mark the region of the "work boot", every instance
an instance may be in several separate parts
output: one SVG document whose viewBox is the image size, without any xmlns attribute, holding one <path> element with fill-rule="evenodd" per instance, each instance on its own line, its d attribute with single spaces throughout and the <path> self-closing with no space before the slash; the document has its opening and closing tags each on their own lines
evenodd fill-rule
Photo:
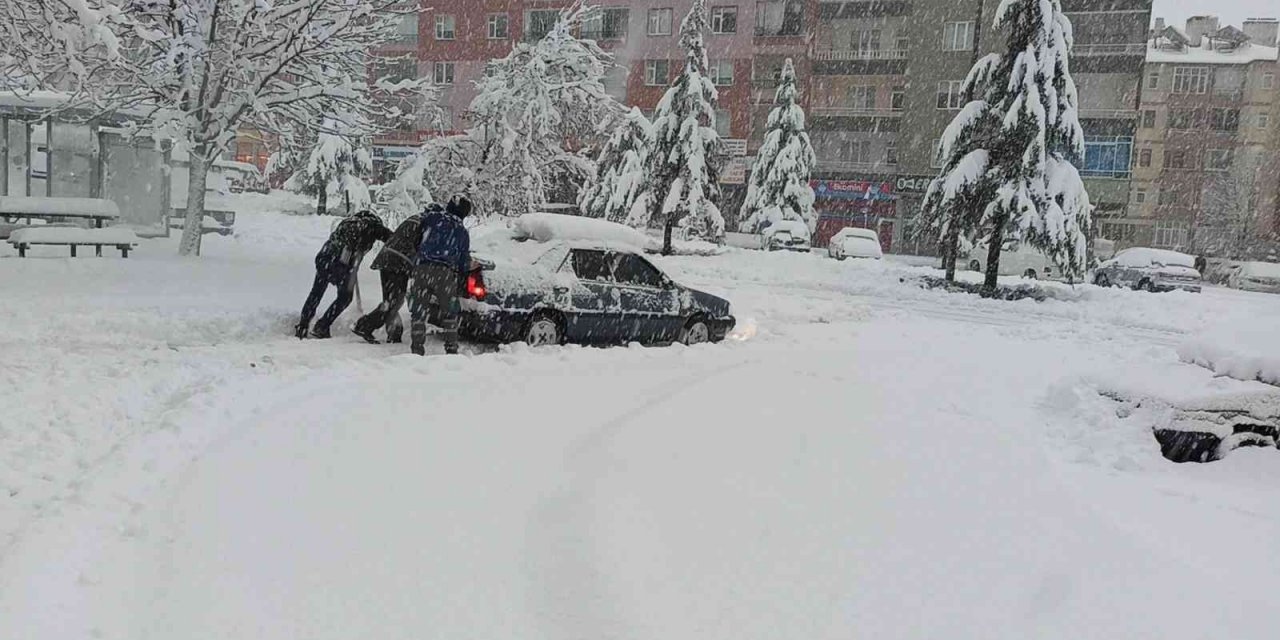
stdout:
<svg viewBox="0 0 1280 640">
<path fill-rule="evenodd" d="M 360 337 L 369 344 L 379 344 L 379 342 L 374 335 L 372 331 L 362 330 L 362 328 L 358 326 L 352 328 L 352 332 L 356 335 Z"/>
<path fill-rule="evenodd" d="M 299 323 L 295 328 L 295 336 L 299 339 L 305 339 L 308 334 L 308 327 L 306 323 Z"/>
<path fill-rule="evenodd" d="M 423 345 L 413 344 L 415 345 L 411 345 L 411 352 L 415 355 L 421 356 L 425 356 L 425 349 Z"/>
<path fill-rule="evenodd" d="M 318 325 L 311 330 L 311 337 L 319 339 L 329 339 L 331 335 L 329 327 L 323 327 Z"/>
</svg>

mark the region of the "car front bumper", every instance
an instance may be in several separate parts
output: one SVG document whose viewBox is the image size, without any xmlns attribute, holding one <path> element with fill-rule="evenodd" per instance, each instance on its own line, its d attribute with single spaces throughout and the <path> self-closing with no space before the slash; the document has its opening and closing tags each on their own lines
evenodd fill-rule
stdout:
<svg viewBox="0 0 1280 640">
<path fill-rule="evenodd" d="M 1180 290 L 1199 294 L 1202 290 L 1202 283 L 1196 282 L 1186 282 L 1162 280 L 1156 282 L 1155 287 L 1158 291 L 1169 291 Z"/>
<path fill-rule="evenodd" d="M 708 320 L 708 327 L 711 333 L 719 339 L 723 339 L 736 325 L 736 321 L 735 317 L 730 315 L 720 318 L 715 318 Z"/>
</svg>

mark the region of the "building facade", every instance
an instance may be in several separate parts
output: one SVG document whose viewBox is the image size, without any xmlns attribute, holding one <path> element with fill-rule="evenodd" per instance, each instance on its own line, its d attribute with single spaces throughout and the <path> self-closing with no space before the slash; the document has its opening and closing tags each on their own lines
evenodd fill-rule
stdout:
<svg viewBox="0 0 1280 640">
<path fill-rule="evenodd" d="M 1280 185 L 1280 120 L 1280 71 L 1275 44 L 1278 22 L 1259 20 L 1244 24 L 1245 29 L 1220 26 L 1214 17 L 1190 19 L 1185 30 L 1159 25 L 1147 49 L 1133 182 L 1128 215 L 1123 219 L 1101 219 L 1100 232 L 1124 245 L 1156 246 L 1216 257 L 1264 256 L 1273 251 L 1279 227 L 1277 190 Z"/>
</svg>

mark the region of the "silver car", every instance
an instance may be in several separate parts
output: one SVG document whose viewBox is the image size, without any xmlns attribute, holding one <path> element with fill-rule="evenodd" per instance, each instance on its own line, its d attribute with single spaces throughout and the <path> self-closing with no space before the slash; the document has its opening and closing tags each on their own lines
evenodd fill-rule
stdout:
<svg viewBox="0 0 1280 640">
<path fill-rule="evenodd" d="M 1192 256 L 1175 251 L 1146 248 L 1131 248 L 1119 252 L 1111 259 L 1101 263 L 1094 272 L 1093 283 L 1099 286 L 1118 286 L 1153 292 L 1180 290 L 1200 293 L 1202 285 L 1202 275 L 1194 266 L 1195 261 Z"/>
<path fill-rule="evenodd" d="M 1233 288 L 1248 291 L 1271 293 L 1280 293 L 1280 264 L 1263 262 L 1245 262 L 1235 269 L 1228 279 L 1228 285 Z"/>
</svg>

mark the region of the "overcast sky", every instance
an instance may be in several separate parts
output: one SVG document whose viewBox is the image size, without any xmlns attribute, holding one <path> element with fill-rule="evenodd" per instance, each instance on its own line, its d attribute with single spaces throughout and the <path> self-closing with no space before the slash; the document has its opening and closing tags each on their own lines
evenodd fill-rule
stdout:
<svg viewBox="0 0 1280 640">
<path fill-rule="evenodd" d="M 1152 18 L 1164 17 L 1169 24 L 1182 25 L 1189 16 L 1209 14 L 1218 16 L 1223 24 L 1240 25 L 1244 19 L 1254 17 L 1267 17 L 1280 18 L 1280 0 L 1153 0 Z"/>
</svg>

